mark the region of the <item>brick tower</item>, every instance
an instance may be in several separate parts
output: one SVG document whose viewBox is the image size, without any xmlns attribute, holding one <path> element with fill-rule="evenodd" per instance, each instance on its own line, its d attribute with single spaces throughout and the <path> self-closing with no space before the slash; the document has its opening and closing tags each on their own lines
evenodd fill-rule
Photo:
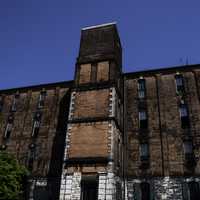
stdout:
<svg viewBox="0 0 200 200">
<path fill-rule="evenodd" d="M 75 83 L 71 93 L 71 100 L 68 119 L 68 124 L 62 177 L 62 181 L 60 191 L 60 200 L 68 199 L 69 200 L 89 200 L 122 199 L 122 184 L 123 168 L 122 163 L 123 158 L 122 154 L 123 132 L 123 89 L 121 78 L 121 57 L 122 53 L 120 41 L 115 23 L 111 23 L 98 26 L 89 27 L 82 29 L 79 54 L 76 62 L 75 79 Z"/>
</svg>

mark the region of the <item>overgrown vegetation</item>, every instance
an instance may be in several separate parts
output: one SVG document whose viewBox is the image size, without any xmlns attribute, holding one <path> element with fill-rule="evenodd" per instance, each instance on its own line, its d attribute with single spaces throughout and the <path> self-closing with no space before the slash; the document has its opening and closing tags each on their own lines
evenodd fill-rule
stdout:
<svg viewBox="0 0 200 200">
<path fill-rule="evenodd" d="M 15 158 L 11 155 L 5 152 L 0 152 L 0 199 L 3 200 L 18 200 L 22 199 L 23 189 L 23 183 L 25 179 L 25 178 L 28 174 L 28 172 L 25 167 L 21 166 Z"/>
</svg>

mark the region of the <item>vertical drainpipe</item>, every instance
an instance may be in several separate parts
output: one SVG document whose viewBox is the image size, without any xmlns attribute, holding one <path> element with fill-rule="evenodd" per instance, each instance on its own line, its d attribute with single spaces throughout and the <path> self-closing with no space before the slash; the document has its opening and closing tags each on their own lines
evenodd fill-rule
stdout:
<svg viewBox="0 0 200 200">
<path fill-rule="evenodd" d="M 124 187 L 123 190 L 124 190 L 123 192 L 124 196 L 123 199 L 126 199 L 125 192 L 126 190 L 125 185 L 126 187 L 125 183 L 126 179 L 125 174 L 125 162 L 126 146 L 125 137 L 126 139 L 125 134 L 126 134 L 125 131 L 126 130 L 125 127 L 125 120 L 126 122 L 125 117 L 125 79 L 126 81 L 125 76 L 122 75 L 123 85 L 123 133 L 122 148 L 123 146 L 122 151 L 123 149 L 122 156 L 122 174 Z"/>
<path fill-rule="evenodd" d="M 162 176 L 164 176 L 164 162 L 163 147 L 162 132 L 161 118 L 160 109 L 160 104 L 159 95 L 158 80 L 157 76 L 155 74 L 156 86 L 157 101 L 158 109 L 159 123 L 160 140 L 161 142 L 161 150 L 162 164 Z"/>
</svg>

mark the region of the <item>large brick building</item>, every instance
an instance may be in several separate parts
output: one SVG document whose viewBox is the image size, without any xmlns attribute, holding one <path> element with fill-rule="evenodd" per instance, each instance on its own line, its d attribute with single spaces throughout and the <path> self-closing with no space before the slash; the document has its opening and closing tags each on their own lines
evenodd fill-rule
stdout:
<svg viewBox="0 0 200 200">
<path fill-rule="evenodd" d="M 7 151 L 15 155 L 19 162 L 25 165 L 33 173 L 28 182 L 29 188 L 27 199 L 93 200 L 158 200 L 162 199 L 171 200 L 196 200 L 200 198 L 200 94 L 200 65 L 191 65 L 128 73 L 122 73 L 122 50 L 117 28 L 115 23 L 111 23 L 82 29 L 79 54 L 76 63 L 74 80 L 49 84 L 4 90 L 0 91 L 0 146 L 2 151 Z"/>
</svg>

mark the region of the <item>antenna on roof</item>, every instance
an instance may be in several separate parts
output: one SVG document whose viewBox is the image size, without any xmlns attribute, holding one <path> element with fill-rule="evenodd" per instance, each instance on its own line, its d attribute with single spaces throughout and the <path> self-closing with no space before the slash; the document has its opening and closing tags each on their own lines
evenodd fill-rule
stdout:
<svg viewBox="0 0 200 200">
<path fill-rule="evenodd" d="M 182 66 L 183 62 L 183 60 L 182 56 L 179 60 L 179 62 Z"/>
<path fill-rule="evenodd" d="M 189 60 L 187 55 L 186 60 L 186 61 L 185 65 L 189 65 Z"/>
</svg>

